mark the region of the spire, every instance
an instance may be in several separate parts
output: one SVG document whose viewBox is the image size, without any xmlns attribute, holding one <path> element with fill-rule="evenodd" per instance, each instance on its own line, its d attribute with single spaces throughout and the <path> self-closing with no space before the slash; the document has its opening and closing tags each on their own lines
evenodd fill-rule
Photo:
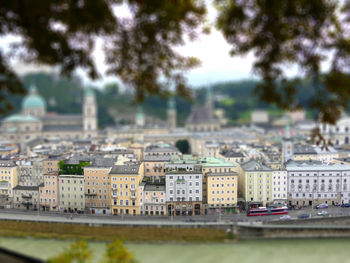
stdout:
<svg viewBox="0 0 350 263">
<path fill-rule="evenodd" d="M 36 95 L 37 93 L 37 87 L 33 84 L 31 84 L 29 90 L 29 94 L 32 95 Z"/>
<path fill-rule="evenodd" d="M 167 104 L 168 110 L 175 110 L 176 108 L 176 104 L 175 99 L 176 98 L 172 97 L 168 100 L 168 106 Z"/>
<path fill-rule="evenodd" d="M 290 139 L 291 137 L 290 126 L 288 123 L 285 127 L 285 134 L 284 135 L 286 139 Z"/>
<path fill-rule="evenodd" d="M 210 86 L 207 89 L 206 105 L 207 107 L 210 111 L 211 113 L 213 109 L 213 99 L 212 90 Z"/>
<path fill-rule="evenodd" d="M 95 94 L 93 88 L 87 87 L 89 88 L 85 88 L 84 90 L 85 96 L 93 96 L 94 98 Z"/>
</svg>

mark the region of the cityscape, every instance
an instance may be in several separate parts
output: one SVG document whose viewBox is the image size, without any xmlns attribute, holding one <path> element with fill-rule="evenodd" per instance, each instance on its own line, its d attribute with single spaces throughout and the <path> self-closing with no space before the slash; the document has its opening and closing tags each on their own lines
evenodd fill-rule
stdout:
<svg viewBox="0 0 350 263">
<path fill-rule="evenodd" d="M 13 263 L 165 263 L 296 262 L 350 262 L 350 75 L 350 1 L 328 0 L 309 1 L 297 0 L 229 0 L 193 0 L 65 1 L 13 1 L 1 3 L 0 17 L 0 262 Z"/>
</svg>

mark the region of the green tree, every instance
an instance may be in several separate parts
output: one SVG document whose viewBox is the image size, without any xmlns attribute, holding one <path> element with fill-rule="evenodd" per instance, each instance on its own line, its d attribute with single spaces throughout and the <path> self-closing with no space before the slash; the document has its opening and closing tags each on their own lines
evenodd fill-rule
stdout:
<svg viewBox="0 0 350 263">
<path fill-rule="evenodd" d="M 190 149 L 190 146 L 188 140 L 178 140 L 175 145 L 181 152 L 183 154 L 188 154 Z"/>
<path fill-rule="evenodd" d="M 50 263 L 86 263 L 91 262 L 92 254 L 89 250 L 87 243 L 84 241 L 76 241 L 78 242 L 72 244 L 69 249 L 66 249 L 63 253 L 56 257 L 49 260 Z"/>
<path fill-rule="evenodd" d="M 115 241 L 109 244 L 106 251 L 105 255 L 101 263 L 135 263 L 137 262 L 134 257 L 132 253 L 131 254 L 123 244 L 123 242 L 119 240 L 115 240 Z"/>
</svg>

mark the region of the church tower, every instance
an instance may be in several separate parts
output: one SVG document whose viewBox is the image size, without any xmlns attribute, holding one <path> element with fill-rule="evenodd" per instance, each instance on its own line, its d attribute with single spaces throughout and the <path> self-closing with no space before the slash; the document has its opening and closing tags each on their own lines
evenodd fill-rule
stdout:
<svg viewBox="0 0 350 263">
<path fill-rule="evenodd" d="M 137 127 L 144 127 L 145 123 L 145 116 L 143 112 L 143 109 L 141 105 L 138 105 L 137 107 L 137 111 L 135 117 L 135 123 Z"/>
<path fill-rule="evenodd" d="M 177 124 L 176 121 L 177 116 L 176 111 L 176 103 L 174 98 L 173 97 L 168 100 L 167 109 L 167 119 L 168 127 L 170 130 L 174 130 L 175 129 Z"/>
<path fill-rule="evenodd" d="M 207 108 L 210 112 L 210 114 L 213 114 L 214 109 L 213 96 L 212 92 L 212 88 L 209 86 L 207 90 L 206 99 L 206 106 Z"/>
<path fill-rule="evenodd" d="M 282 140 L 282 160 L 283 164 L 287 162 L 288 161 L 293 159 L 293 144 L 289 125 L 288 124 L 285 128 L 284 137 Z"/>
<path fill-rule="evenodd" d="M 97 129 L 98 129 L 97 122 L 97 106 L 95 96 L 93 90 L 89 88 L 85 90 L 85 95 L 83 105 L 83 123 L 84 137 L 88 137 L 89 138 L 95 135 L 96 135 Z"/>
</svg>

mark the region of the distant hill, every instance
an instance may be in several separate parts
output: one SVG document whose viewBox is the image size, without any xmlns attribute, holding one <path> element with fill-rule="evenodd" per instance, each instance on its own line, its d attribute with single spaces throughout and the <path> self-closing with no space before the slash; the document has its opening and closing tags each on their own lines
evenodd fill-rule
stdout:
<svg viewBox="0 0 350 263">
<path fill-rule="evenodd" d="M 211 86 L 216 108 L 224 110 L 230 125 L 249 123 L 251 111 L 257 108 L 268 110 L 272 115 L 277 117 L 283 114 L 282 110 L 274 106 L 259 101 L 253 92 L 258 81 L 231 81 L 212 84 Z M 24 84 L 28 89 L 31 84 L 36 84 L 39 93 L 47 100 L 48 111 L 62 113 L 80 113 L 83 96 L 83 88 L 79 79 L 68 79 L 63 77 L 59 77 L 45 73 L 33 73 L 25 75 L 22 79 Z M 98 103 L 98 115 L 100 128 L 117 124 L 129 123 L 133 123 L 136 106 L 133 102 L 133 98 L 130 92 L 121 92 L 117 84 L 111 83 L 102 88 L 95 89 Z M 167 102 L 158 96 L 149 97 L 142 103 L 144 112 L 155 120 L 166 120 L 166 112 Z M 179 126 L 184 124 L 191 110 L 192 105 L 189 101 L 182 98 L 176 97 Z M 298 87 L 298 99 L 302 105 L 307 107 L 311 97 L 314 95 L 309 87 L 310 83 L 304 82 L 302 86 Z M 200 105 L 204 103 L 206 99 L 206 91 L 208 86 L 204 87 L 199 87 L 195 89 L 195 103 Z M 18 96 L 13 96 L 9 98 L 15 107 L 12 112 L 16 112 L 20 110 L 21 106 L 22 97 Z M 311 115 L 316 113 L 308 112 Z"/>
</svg>

